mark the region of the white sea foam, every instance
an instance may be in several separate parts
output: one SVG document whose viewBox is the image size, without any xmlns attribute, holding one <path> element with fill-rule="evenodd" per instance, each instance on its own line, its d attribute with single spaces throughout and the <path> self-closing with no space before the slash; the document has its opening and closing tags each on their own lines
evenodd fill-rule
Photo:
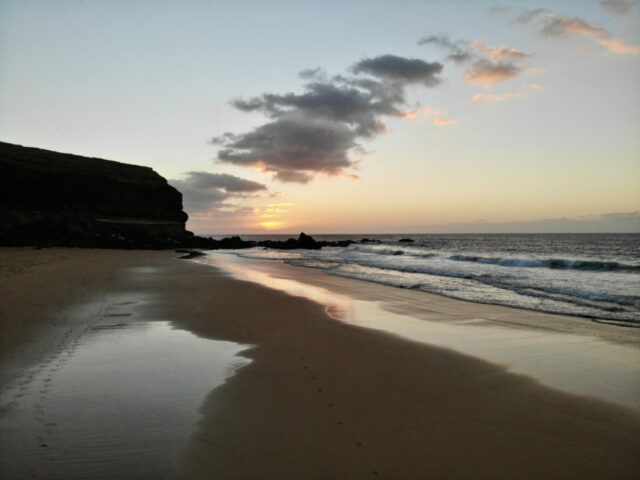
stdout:
<svg viewBox="0 0 640 480">
<path fill-rule="evenodd" d="M 397 287 L 416 289 L 460 299 L 483 303 L 492 303 L 556 313 L 585 316 L 632 326 L 640 324 L 640 235 L 420 235 L 411 237 L 415 242 L 399 243 L 400 236 L 379 236 L 374 238 L 382 243 L 356 243 L 347 248 L 324 248 L 320 250 L 273 251 L 257 249 L 243 250 L 239 255 L 254 258 L 284 261 L 292 265 L 321 269 L 331 274 L 375 282 Z"/>
</svg>

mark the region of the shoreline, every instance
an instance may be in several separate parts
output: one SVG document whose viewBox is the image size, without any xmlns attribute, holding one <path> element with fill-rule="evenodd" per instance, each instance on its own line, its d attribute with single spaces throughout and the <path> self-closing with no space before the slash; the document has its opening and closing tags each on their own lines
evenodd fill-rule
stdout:
<svg viewBox="0 0 640 480">
<path fill-rule="evenodd" d="M 308 299 L 323 306 L 328 316 L 347 324 L 383 332 L 429 347 L 446 348 L 460 354 L 505 367 L 509 372 L 526 375 L 545 385 L 565 392 L 599 398 L 640 411 L 640 331 L 627 331 L 611 325 L 594 323 L 584 318 L 552 314 L 452 299 L 444 296 L 330 275 L 318 269 L 294 266 L 279 261 L 250 259 L 231 253 L 212 252 L 195 260 L 222 268 L 235 278 L 252 282 L 277 291 Z"/>
<path fill-rule="evenodd" d="M 241 269 L 245 266 L 271 277 L 293 280 L 312 285 L 337 294 L 347 291 L 349 296 L 366 301 L 380 301 L 385 309 L 393 313 L 414 315 L 424 319 L 433 320 L 431 313 L 436 311 L 444 316 L 463 312 L 460 316 L 474 316 L 480 319 L 477 324 L 492 324 L 532 330 L 542 329 L 552 332 L 595 336 L 612 344 L 627 345 L 640 349 L 640 329 L 630 329 L 625 325 L 595 322 L 589 317 L 547 312 L 510 306 L 459 299 L 433 293 L 397 287 L 376 282 L 328 274 L 317 268 L 291 265 L 279 259 L 270 260 L 247 258 L 231 251 L 224 252 L 210 251 L 192 260 L 207 263 L 207 255 L 222 259 L 230 274 L 236 278 L 250 281 L 251 275 Z M 225 257 L 236 257 L 231 261 L 224 261 Z M 418 308 L 422 305 L 430 305 L 428 309 Z"/>
<path fill-rule="evenodd" d="M 32 266 L 14 270 L 3 260 L 3 299 L 12 291 L 17 295 L 11 304 L 1 307 L 4 320 L 12 310 L 35 324 L 29 333 L 25 324 L 9 327 L 3 319 L 2 344 L 12 346 L 2 356 L 3 372 L 22 371 L 31 360 L 44 361 L 52 348 L 52 331 L 78 331 L 82 323 L 60 313 L 86 298 L 109 291 L 131 296 L 138 292 L 151 299 L 140 307 L 146 318 L 167 319 L 201 337 L 254 345 L 239 355 L 253 361 L 203 398 L 197 429 L 179 456 L 178 478 L 351 478 L 418 478 L 422 476 L 478 478 L 628 478 L 640 471 L 640 416 L 608 403 L 551 390 L 526 377 L 506 372 L 503 368 L 441 348 L 412 343 L 387 334 L 342 323 L 328 317 L 320 304 L 234 279 L 221 270 L 192 262 L 178 262 L 172 252 L 126 252 L 55 249 L 50 252 L 3 248 L 2 255 L 18 264 L 30 261 Z M 85 272 L 83 278 L 75 278 L 71 266 Z"/>
</svg>

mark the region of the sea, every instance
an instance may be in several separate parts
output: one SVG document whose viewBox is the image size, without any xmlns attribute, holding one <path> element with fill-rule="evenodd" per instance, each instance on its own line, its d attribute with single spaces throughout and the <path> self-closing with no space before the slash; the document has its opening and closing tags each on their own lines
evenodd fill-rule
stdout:
<svg viewBox="0 0 640 480">
<path fill-rule="evenodd" d="M 281 251 L 256 248 L 228 252 L 244 257 L 285 262 L 291 265 L 322 270 L 326 273 L 396 287 L 416 290 L 472 302 L 501 305 L 544 312 L 586 317 L 595 321 L 627 327 L 640 327 L 640 234 L 397 234 L 361 235 L 312 235 L 317 240 L 351 240 L 358 242 L 346 248 L 325 247 L 320 250 L 301 250 Z M 292 235 L 242 235 L 245 240 L 286 239 Z"/>
</svg>

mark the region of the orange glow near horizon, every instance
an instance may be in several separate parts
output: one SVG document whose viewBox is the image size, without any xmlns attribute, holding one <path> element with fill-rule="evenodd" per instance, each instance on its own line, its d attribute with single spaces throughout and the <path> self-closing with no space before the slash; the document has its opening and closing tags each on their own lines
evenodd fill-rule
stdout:
<svg viewBox="0 0 640 480">
<path fill-rule="evenodd" d="M 267 221 L 263 222 L 260 222 L 259 225 L 263 228 L 267 230 L 271 230 L 281 228 L 283 228 L 285 224 L 281 221 Z"/>
</svg>

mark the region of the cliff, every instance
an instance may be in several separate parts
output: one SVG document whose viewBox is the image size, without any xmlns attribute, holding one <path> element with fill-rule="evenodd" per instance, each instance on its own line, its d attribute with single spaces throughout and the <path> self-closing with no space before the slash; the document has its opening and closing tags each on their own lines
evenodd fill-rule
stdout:
<svg viewBox="0 0 640 480">
<path fill-rule="evenodd" d="M 184 244 L 192 235 L 184 229 L 187 215 L 182 211 L 182 194 L 151 168 L 21 146 L 0 142 L 0 244 L 14 246 L 27 245 L 117 248 L 169 248 Z"/>
</svg>

